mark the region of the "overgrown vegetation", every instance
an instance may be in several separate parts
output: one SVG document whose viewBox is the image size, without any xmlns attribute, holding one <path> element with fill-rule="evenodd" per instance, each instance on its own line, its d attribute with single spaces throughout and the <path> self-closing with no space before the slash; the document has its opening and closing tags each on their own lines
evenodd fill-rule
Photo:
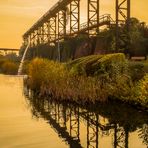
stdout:
<svg viewBox="0 0 148 148">
<path fill-rule="evenodd" d="M 7 74 L 11 74 L 12 75 L 17 74 L 19 64 L 19 60 L 17 56 L 15 55 L 17 54 L 8 54 L 4 56 L 2 54 L 0 57 L 0 73 Z"/>
<path fill-rule="evenodd" d="M 133 90 L 134 91 L 133 95 L 133 99 L 137 101 L 139 103 L 147 107 L 148 107 L 148 74 L 147 74 L 142 78 L 144 79 L 142 79 L 139 81 L 138 81 Z"/>
<path fill-rule="evenodd" d="M 40 96 L 51 96 L 55 98 L 55 99 L 66 100 L 74 101 L 78 103 L 90 102 L 94 103 L 97 101 L 107 101 L 109 98 L 114 99 L 119 99 L 126 102 L 132 102 L 140 104 L 143 106 L 148 107 L 148 97 L 147 99 L 148 93 L 148 78 L 146 74 L 140 77 L 139 81 L 139 77 L 133 80 L 132 77 L 128 62 L 126 60 L 124 54 L 109 54 L 107 55 L 93 55 L 77 59 L 66 64 L 63 64 L 45 59 L 36 58 L 30 63 L 29 70 L 29 78 L 28 85 L 34 90 L 39 93 Z"/>
</svg>

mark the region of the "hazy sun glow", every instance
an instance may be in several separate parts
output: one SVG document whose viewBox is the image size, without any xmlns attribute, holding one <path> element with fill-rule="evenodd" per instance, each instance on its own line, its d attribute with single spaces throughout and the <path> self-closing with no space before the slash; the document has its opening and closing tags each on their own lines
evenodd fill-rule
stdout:
<svg viewBox="0 0 148 148">
<path fill-rule="evenodd" d="M 1 0 L 0 3 L 0 47 L 11 48 L 18 48 L 21 46 L 22 40 L 22 36 L 39 18 L 51 7 L 59 0 Z M 148 9 L 147 0 L 131 0 L 132 5 L 131 6 L 131 10 L 132 10 L 131 14 L 133 17 L 137 17 L 139 19 L 148 23 L 148 14 L 147 16 Z M 111 13 L 114 18 L 114 16 L 115 0 L 100 0 L 101 6 L 101 14 L 107 13 Z M 81 13 L 81 18 L 85 18 L 85 6 L 86 0 L 81 0 L 84 5 L 82 6 L 84 7 Z"/>
</svg>

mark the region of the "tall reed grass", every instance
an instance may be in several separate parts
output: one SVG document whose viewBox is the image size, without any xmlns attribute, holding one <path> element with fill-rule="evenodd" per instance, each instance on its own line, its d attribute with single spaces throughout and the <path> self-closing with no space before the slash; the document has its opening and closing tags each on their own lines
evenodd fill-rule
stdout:
<svg viewBox="0 0 148 148">
<path fill-rule="evenodd" d="M 18 63 L 14 62 L 10 60 L 5 59 L 1 59 L 0 62 L 0 73 L 6 74 L 10 74 L 13 75 L 17 74 L 18 67 Z"/>
<path fill-rule="evenodd" d="M 55 99 L 75 101 L 79 103 L 80 102 L 91 102 L 95 103 L 97 101 L 107 101 L 109 97 L 114 97 L 119 98 L 117 97 L 125 98 L 129 96 L 131 86 L 130 82 L 130 78 L 127 74 L 127 62 L 125 58 L 124 54 L 111 54 L 102 56 L 98 55 L 93 55 L 86 57 L 80 58 L 65 64 L 63 64 L 45 59 L 36 58 L 30 63 L 29 70 L 29 84 L 32 89 L 38 91 L 40 95 L 45 95 L 54 97 Z"/>
</svg>

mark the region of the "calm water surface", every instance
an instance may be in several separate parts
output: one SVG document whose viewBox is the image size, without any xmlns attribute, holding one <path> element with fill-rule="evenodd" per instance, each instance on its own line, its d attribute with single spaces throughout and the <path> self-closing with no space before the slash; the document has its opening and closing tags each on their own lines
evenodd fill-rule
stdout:
<svg viewBox="0 0 148 148">
<path fill-rule="evenodd" d="M 32 93 L 23 86 L 23 77 L 8 76 L 0 75 L 0 148 L 67 148 L 69 147 L 74 148 L 78 148 L 82 147 L 87 148 L 148 148 L 148 117 L 147 113 L 135 110 L 135 109 L 124 105 L 120 105 L 115 103 L 110 104 L 97 104 L 97 106 L 90 107 L 74 105 L 67 103 L 52 102 L 51 99 L 33 97 Z"/>
</svg>

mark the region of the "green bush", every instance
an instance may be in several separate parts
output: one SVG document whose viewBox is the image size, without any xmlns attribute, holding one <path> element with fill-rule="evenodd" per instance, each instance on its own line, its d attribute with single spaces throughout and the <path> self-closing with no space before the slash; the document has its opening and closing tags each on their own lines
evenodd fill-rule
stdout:
<svg viewBox="0 0 148 148">
<path fill-rule="evenodd" d="M 17 74 L 18 68 L 18 64 L 15 63 L 10 61 L 5 61 L 1 66 L 1 72 L 5 74 Z"/>
<path fill-rule="evenodd" d="M 148 107 L 148 74 L 146 74 L 143 79 L 139 81 L 135 87 L 134 92 L 134 99 L 135 99 L 141 104 L 147 107 Z"/>
<path fill-rule="evenodd" d="M 43 59 L 35 58 L 37 59 L 35 59 L 30 63 L 29 68 L 28 75 L 29 73 L 30 79 L 30 84 L 33 90 L 34 89 L 40 89 L 41 84 L 44 83 L 46 76 L 45 78 L 46 72 L 47 60 Z"/>
<path fill-rule="evenodd" d="M 145 74 L 144 65 L 142 62 L 137 62 L 133 61 L 135 62 L 129 62 L 129 72 L 131 76 L 133 82 L 136 82 L 140 80 L 144 77 Z"/>
</svg>

